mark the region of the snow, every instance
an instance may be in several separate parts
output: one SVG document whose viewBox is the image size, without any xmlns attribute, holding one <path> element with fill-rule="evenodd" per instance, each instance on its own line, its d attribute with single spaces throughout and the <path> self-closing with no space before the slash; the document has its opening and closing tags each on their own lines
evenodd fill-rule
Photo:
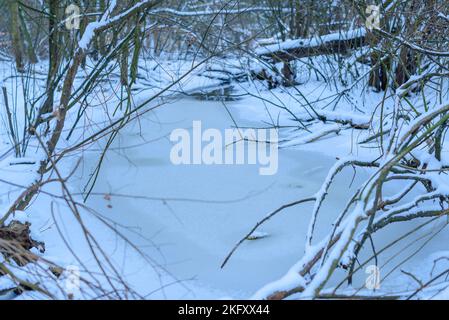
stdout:
<svg viewBox="0 0 449 320">
<path fill-rule="evenodd" d="M 190 128 L 193 120 L 203 120 L 203 127 L 226 128 L 234 125 L 222 102 L 196 100 L 177 94 L 193 91 L 214 83 L 199 70 L 184 80 L 164 98 L 171 102 L 163 108 L 149 114 L 140 116 L 138 121 L 122 131 L 107 155 L 100 177 L 87 204 L 89 208 L 121 226 L 120 230 L 141 248 L 147 257 L 151 257 L 150 263 L 117 237 L 88 211 L 82 209 L 84 222 L 95 231 L 97 241 L 103 245 L 109 256 L 122 266 L 121 270 L 134 289 L 148 298 L 247 298 L 267 283 L 280 276 L 294 263 L 298 252 L 304 251 L 290 243 L 304 243 L 311 206 L 292 208 L 266 225 L 256 241 L 247 241 L 222 271 L 219 266 L 236 241 L 266 214 L 287 202 L 316 193 L 325 177 L 325 173 L 334 163 L 334 156 L 350 151 L 346 133 L 329 140 L 317 140 L 327 146 L 341 144 L 341 148 L 320 148 L 313 152 L 307 149 L 287 148 L 280 151 L 280 171 L 275 177 L 260 177 L 256 166 L 201 167 L 193 166 L 175 168 L 170 165 L 168 157 L 171 145 L 166 138 L 172 129 L 181 127 Z M 60 194 L 58 183 L 46 186 L 27 213 L 37 239 L 46 243 L 47 250 L 44 256 L 64 267 L 80 264 L 62 243 L 56 224 L 63 230 L 70 230 L 66 240 L 87 264 L 82 269 L 97 269 L 73 216 L 65 214 L 65 203 L 49 194 Z M 254 99 L 249 96 L 243 99 L 225 103 L 237 122 L 244 126 L 259 126 L 266 116 L 266 110 Z M 69 187 L 79 198 L 104 142 L 100 140 L 89 149 L 83 150 L 83 161 Z M 23 173 L 22 185 L 28 185 L 34 181 L 29 176 L 36 165 L 11 165 L 12 162 L 41 158 L 37 156 L 20 160 L 8 158 L 3 161 L 2 173 L 11 172 L 5 179 L 19 181 L 17 173 Z M 350 190 L 347 186 L 328 196 L 325 209 L 330 215 L 319 222 L 319 229 L 331 221 L 333 208 L 339 206 Z M 183 67 L 176 63 L 163 66 L 167 73 L 158 68 L 152 76 L 159 79 L 161 86 L 182 74 Z M 101 109 L 89 108 L 85 114 L 100 125 L 109 117 Z M 78 159 L 70 157 L 59 165 L 64 174 L 71 172 Z M 158 88 L 140 90 L 136 103 L 151 96 Z M 76 143 L 78 134 L 87 134 L 81 128 L 75 131 L 73 142 L 63 140 L 60 149 Z M 286 284 L 298 284 L 301 278 L 291 273 L 283 278 Z M 338 113 L 322 110 L 329 117 L 337 118 Z M 279 91 L 280 99 L 287 102 L 287 94 Z M 353 172 L 347 171 L 344 179 L 350 180 Z M 261 276 L 253 277 L 255 266 Z M 271 93 L 265 90 L 261 94 L 268 97 Z M 244 89 L 236 86 L 236 95 Z M 10 200 L 15 199 L 16 192 L 10 194 Z M 277 108 L 271 106 L 269 112 L 276 112 Z M 363 175 L 358 175 L 356 181 L 361 182 Z M 288 114 L 282 120 L 290 122 Z M 6 209 L 11 203 L 3 202 Z M 110 115 L 109 121 L 116 119 Z M 164 290 L 157 289 L 166 286 Z"/>
<path fill-rule="evenodd" d="M 285 148 L 286 147 L 290 147 L 308 143 L 310 143 L 330 133 L 337 133 L 341 130 L 341 126 L 339 125 L 331 125 L 316 131 L 313 132 L 315 133 L 310 134 L 297 138 L 293 138 L 286 142 L 281 144 L 281 147 Z"/>
<path fill-rule="evenodd" d="M 308 39 L 299 39 L 289 40 L 272 45 L 267 46 L 256 49 L 256 54 L 263 55 L 279 51 L 287 51 L 291 49 L 298 48 L 310 48 L 314 47 L 330 42 L 338 40 L 347 40 L 354 39 L 359 37 L 363 37 L 366 33 L 366 28 L 359 28 L 343 32 L 333 33 L 321 36 L 316 36 L 312 38 Z"/>
<path fill-rule="evenodd" d="M 331 166 L 332 158 L 290 150 L 280 151 L 281 170 L 274 178 L 258 176 L 257 168 L 251 165 L 242 167 L 202 166 L 174 167 L 170 166 L 168 157 L 170 145 L 167 141 L 161 140 L 143 149 L 129 149 L 125 155 L 117 154 L 108 156 L 108 166 L 103 169 L 103 174 L 94 191 L 100 196 L 93 196 L 88 203 L 100 211 L 107 203 L 100 194 L 111 193 L 109 216 L 120 221 L 120 212 L 133 212 L 132 216 L 126 216 L 126 225 L 137 225 L 147 237 L 155 234 L 154 242 L 170 245 L 160 247 L 167 260 L 163 264 L 180 279 L 188 279 L 195 276 L 197 280 L 188 283 L 195 293 L 186 297 L 205 298 L 218 298 L 222 295 L 243 298 L 247 297 L 272 279 L 272 274 L 280 274 L 291 264 L 296 248 L 289 248 L 289 242 L 301 243 L 306 230 L 300 225 L 305 216 L 295 214 L 295 210 L 289 210 L 282 219 L 269 223 L 263 230 L 271 236 L 252 241 L 248 241 L 223 270 L 218 267 L 237 239 L 247 232 L 255 222 L 286 201 L 291 201 L 314 192 L 322 178 L 322 171 L 307 172 L 308 167 Z M 186 99 L 159 111 L 156 117 L 147 120 L 141 119 L 141 127 L 146 128 L 155 127 L 138 135 L 124 136 L 116 142 L 124 148 L 139 141 L 149 141 L 167 134 L 172 126 L 190 128 L 191 120 L 201 116 L 203 127 L 225 128 L 233 124 L 220 102 L 200 102 Z M 115 198 L 118 189 L 122 194 L 148 194 L 161 201 L 148 201 L 130 198 Z M 205 295 L 205 288 L 214 289 L 219 295 Z M 238 123 L 251 125 L 244 119 L 237 118 Z M 259 277 L 252 277 L 256 265 Z M 158 182 L 149 184 L 147 177 Z M 145 125 L 156 121 L 158 126 Z M 338 194 L 330 198 L 334 201 L 339 198 Z M 303 160 L 297 164 L 298 155 Z M 234 109 L 232 102 L 227 107 Z M 186 200 L 174 201 L 178 197 Z M 291 172 L 296 172 L 295 176 L 291 177 Z M 177 181 L 175 187 L 171 181 Z M 129 180 L 123 181 L 125 175 Z"/>
<path fill-rule="evenodd" d="M 176 299 L 265 298 L 278 291 L 304 289 L 295 296 L 304 299 L 312 298 L 319 288 L 331 292 L 347 274 L 339 268 L 331 278 L 329 273 L 339 261 L 347 262 L 353 253 L 352 236 L 360 238 L 371 202 L 359 202 L 341 215 L 352 193 L 367 186 L 379 174 L 376 168 L 357 168 L 347 164 L 355 160 L 379 161 L 380 167 L 395 158 L 392 153 L 383 154 L 375 143 L 359 144 L 367 137 L 378 131 L 380 122 L 384 121 L 393 142 L 397 131 L 400 138 L 415 137 L 414 132 L 404 133 L 446 104 L 434 103 L 440 97 L 429 96 L 431 110 L 427 112 L 414 96 L 409 97 L 420 113 L 409 120 L 391 123 L 390 114 L 400 112 L 403 106 L 395 99 L 407 92 L 399 90 L 385 101 L 383 119 L 378 106 L 384 94 L 366 91 L 355 83 L 350 85 L 328 83 L 310 75 L 302 61 L 298 61 L 298 80 L 301 84 L 293 88 L 278 87 L 268 91 L 263 81 L 230 81 L 244 69 L 262 67 L 254 61 L 237 57 L 226 57 L 199 64 L 191 71 L 192 60 L 151 59 L 134 89 L 133 104 L 148 101 L 163 88 L 171 87 L 138 113 L 135 120 L 121 130 L 107 152 L 97 181 L 88 200 L 84 204 L 85 188 L 106 142 L 105 138 L 97 138 L 93 144 L 82 148 L 57 164 L 63 176 L 72 175 L 67 185 L 79 205 L 80 216 L 104 251 L 100 258 L 117 287 L 124 288 L 117 277 L 123 277 L 136 294 L 128 298 Z M 257 166 L 172 166 L 169 156 L 172 145 L 168 138 L 174 128 L 191 129 L 192 121 L 200 121 L 203 126 L 223 130 L 235 126 L 277 128 L 282 141 L 279 153 L 279 173 L 274 176 L 259 176 Z M 78 266 L 82 277 L 111 287 L 93 256 L 77 217 L 68 210 L 59 182 L 45 184 L 30 207 L 9 217 L 7 223 L 13 220 L 32 223 L 32 238 L 46 243 L 46 252 L 36 254 L 59 265 L 65 270 L 57 283 L 63 286 L 70 274 L 66 269 Z M 377 249 L 386 247 L 399 236 L 418 228 L 409 245 L 401 242 L 378 255 L 385 263 L 379 266 L 383 275 L 382 292 L 411 294 L 417 285 L 397 268 L 398 261 L 408 259 L 403 268 L 414 272 L 426 281 L 446 264 L 447 251 L 434 255 L 429 253 L 441 251 L 449 240 L 446 217 L 441 217 L 421 228 L 422 221 L 393 225 L 372 237 Z M 36 182 L 39 162 L 45 155 L 36 140 L 32 138 L 26 156 L 14 158 L 5 126 L 1 126 L 0 148 L 0 209 L 6 213 L 23 189 Z M 96 89 L 85 111 L 86 125 L 79 123 L 70 139 L 61 139 L 58 151 L 74 146 L 85 137 L 121 117 L 113 112 L 120 99 L 105 87 Z M 312 196 L 318 199 L 313 203 L 289 208 L 268 222 L 239 248 L 223 270 L 220 265 L 235 243 L 268 213 L 287 203 Z M 257 49 L 259 54 L 301 46 L 308 47 L 339 39 L 349 39 L 366 34 L 362 28 L 309 39 L 292 40 Z M 399 217 L 438 207 L 438 201 L 423 198 L 417 189 L 395 207 Z M 97 21 L 90 23 L 78 44 L 80 49 L 86 50 L 98 29 L 110 24 L 148 1 L 142 1 L 116 17 L 110 17 L 115 4 Z M 412 154 L 431 170 L 440 169 L 449 163 L 448 151 L 444 149 L 442 161 L 437 161 L 424 149 Z M 445 173 L 429 172 L 426 176 L 437 190 L 429 195 L 449 194 L 449 184 Z M 391 181 L 385 184 L 385 199 L 393 199 L 410 181 Z M 319 261 L 320 267 L 301 277 L 300 271 L 323 247 L 327 256 Z M 20 276 L 34 283 L 43 279 L 37 267 L 18 268 L 14 266 Z M 363 289 L 365 277 L 362 270 L 355 277 L 353 287 L 343 287 L 344 292 L 374 294 Z M 439 283 L 418 296 L 449 297 L 449 292 Z M 211 101 L 195 99 L 216 89 L 230 101 Z M 327 69 L 320 56 L 309 60 L 322 72 L 338 77 Z M 65 298 L 52 281 L 44 281 L 44 286 L 59 298 Z M 14 286 L 15 282 L 9 277 L 0 277 L 0 291 Z M 91 298 L 99 293 L 85 287 L 75 298 Z M 341 234 L 334 247 L 328 247 L 329 234 Z M 39 293 L 28 292 L 17 299 L 43 298 Z M 3 85 L 12 88 L 13 82 L 2 69 Z M 387 208 L 375 218 L 376 223 L 394 212 Z M 67 129 L 74 125 L 75 114 L 68 114 Z M 361 252 L 360 260 L 371 259 L 371 250 Z M 196 11 L 184 15 L 210 14 L 212 11 Z M 176 11 L 161 8 L 160 13 L 181 14 Z M 81 75 L 74 85 L 79 87 L 84 80 Z M 362 73 L 367 71 L 365 66 L 355 65 Z M 438 270 L 428 270 L 438 260 Z M 19 128 L 24 117 L 18 113 Z M 116 273 L 108 262 L 109 258 L 117 269 Z M 224 80 L 230 91 L 222 90 Z M 416 250 L 427 245 L 426 249 L 416 254 Z M 121 234 L 110 230 L 112 224 Z M 409 81 L 419 81 L 425 74 Z M 24 104 L 19 95 L 17 105 Z M 47 280 L 55 278 L 46 274 Z M 92 62 L 88 60 L 88 72 Z"/>
<path fill-rule="evenodd" d="M 109 17 L 113 10 L 116 6 L 116 0 L 112 0 L 110 3 L 108 8 L 99 21 L 92 22 L 87 25 L 83 34 L 79 42 L 78 43 L 78 47 L 83 50 L 87 50 L 88 47 L 94 36 L 94 34 L 98 28 L 102 27 L 106 25 L 112 21 L 113 20 Z M 142 2 L 138 4 L 139 5 L 143 4 L 142 3 Z"/>
<path fill-rule="evenodd" d="M 258 7 L 252 6 L 252 7 L 236 9 L 228 9 L 224 8 L 220 10 L 211 10 L 181 11 L 170 8 L 160 8 L 151 10 L 150 14 L 156 15 L 161 14 L 170 14 L 178 16 L 187 17 L 192 17 L 213 15 L 226 14 L 234 14 L 232 15 L 247 13 L 251 13 L 266 12 L 272 9 L 268 7 Z M 283 8 L 279 11 L 288 13 L 290 9 Z"/>
</svg>

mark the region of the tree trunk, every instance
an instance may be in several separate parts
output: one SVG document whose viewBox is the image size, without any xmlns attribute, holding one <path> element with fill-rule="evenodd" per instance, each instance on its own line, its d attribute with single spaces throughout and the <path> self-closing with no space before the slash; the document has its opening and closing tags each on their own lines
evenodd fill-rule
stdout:
<svg viewBox="0 0 449 320">
<path fill-rule="evenodd" d="M 23 45 L 21 33 L 20 28 L 19 5 L 19 1 L 8 1 L 9 5 L 10 21 L 10 29 L 12 41 L 13 51 L 18 72 L 24 72 L 24 62 Z"/>
<path fill-rule="evenodd" d="M 48 113 L 53 111 L 54 97 L 55 84 L 54 83 L 55 79 L 59 66 L 59 59 L 60 61 L 58 50 L 59 52 L 58 43 L 59 42 L 58 19 L 59 15 L 58 2 L 57 0 L 48 0 L 49 10 L 49 67 L 47 77 L 47 98 L 41 111 L 41 114 Z"/>
</svg>

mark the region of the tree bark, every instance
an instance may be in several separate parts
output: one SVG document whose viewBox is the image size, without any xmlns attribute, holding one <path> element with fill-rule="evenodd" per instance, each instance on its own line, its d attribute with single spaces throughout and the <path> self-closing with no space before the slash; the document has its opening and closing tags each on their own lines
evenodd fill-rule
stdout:
<svg viewBox="0 0 449 320">
<path fill-rule="evenodd" d="M 9 6 L 10 20 L 10 29 L 12 41 L 13 51 L 18 72 L 24 72 L 24 62 L 23 45 L 21 33 L 20 28 L 19 5 L 18 1 L 8 1 Z"/>
</svg>

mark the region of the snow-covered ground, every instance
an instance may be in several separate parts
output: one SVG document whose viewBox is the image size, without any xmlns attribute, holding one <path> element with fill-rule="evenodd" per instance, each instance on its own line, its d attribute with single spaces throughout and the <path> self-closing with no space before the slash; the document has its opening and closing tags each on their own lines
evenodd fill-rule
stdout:
<svg viewBox="0 0 449 320">
<path fill-rule="evenodd" d="M 316 194 L 329 170 L 338 159 L 356 155 L 361 159 L 375 157 L 379 150 L 358 145 L 368 134 L 367 130 L 358 130 L 344 123 L 350 120 L 359 125 L 371 121 L 371 114 L 383 94 L 362 92 L 353 87 L 344 98 L 336 100 L 333 87 L 323 82 L 312 80 L 297 88 L 268 90 L 259 83 L 240 83 L 234 85 L 235 101 L 204 101 L 185 96 L 166 97 L 163 106 L 144 114 L 120 131 L 106 154 L 96 183 L 82 213 L 84 223 L 95 236 L 104 253 L 99 265 L 106 265 L 105 259 L 111 259 L 118 270 L 105 266 L 108 272 L 120 274 L 129 285 L 145 298 L 193 299 L 198 298 L 249 298 L 264 285 L 283 276 L 304 253 L 304 243 L 313 204 L 305 204 L 287 209 L 259 228 L 256 239 L 245 241 L 222 270 L 219 266 L 238 240 L 266 215 L 284 204 Z M 209 166 L 205 165 L 175 166 L 170 161 L 171 143 L 168 138 L 172 129 L 183 128 L 190 129 L 194 120 L 201 120 L 204 128 L 253 127 L 280 126 L 279 172 L 272 176 L 260 176 L 256 165 Z M 44 186 L 44 190 L 25 213 L 14 218 L 32 222 L 33 237 L 46 243 L 45 258 L 64 266 L 74 265 L 80 268 L 83 276 L 95 278 L 99 268 L 76 219 L 68 210 L 63 200 L 53 196 L 61 193 L 60 185 L 56 183 Z M 413 241 L 399 242 L 378 255 L 384 280 L 380 290 L 390 293 L 402 292 L 416 288 L 416 281 L 406 273 L 412 272 L 424 281 L 447 266 L 447 260 L 438 260 L 434 269 L 435 253 L 444 249 L 449 238 L 444 217 L 423 227 L 412 235 Z M 0 205 L 2 211 L 10 206 L 25 185 L 32 183 L 41 154 L 36 142 L 31 140 L 25 164 L 16 164 L 10 153 L 4 153 L 9 147 L 9 141 L 3 129 L 0 157 L 1 186 Z M 326 200 L 318 224 L 317 238 L 328 233 L 338 213 L 346 204 L 351 194 L 368 176 L 369 170 L 347 168 L 339 175 Z M 105 139 L 101 139 L 88 148 L 75 152 L 58 165 L 65 176 L 81 161 L 68 185 L 80 203 L 85 187 L 106 143 Z M 88 120 L 78 126 L 71 139 L 62 143 L 73 146 L 92 130 L 101 128 L 101 123 L 115 116 L 92 107 L 86 110 Z M 418 221 L 387 228 L 372 238 L 376 248 L 380 248 L 418 226 Z M 133 101 L 138 105 L 157 90 L 144 87 L 159 81 L 162 88 L 171 76 L 159 77 L 139 82 Z M 185 79 L 177 90 L 190 91 L 217 84 L 198 73 Z M 307 122 L 310 115 L 304 106 L 305 101 L 313 105 L 322 116 L 338 121 L 327 123 Z M 355 290 L 363 288 L 366 275 L 361 269 L 353 284 Z M 10 287 L 11 279 L 0 276 L 0 289 Z M 342 280 L 343 272 L 337 272 L 330 285 L 336 285 Z M 398 185 L 392 183 L 387 189 L 393 196 L 397 191 Z M 33 298 L 38 294 L 28 291 L 18 298 Z M 115 101 L 105 88 L 109 106 L 113 106 Z M 298 129 L 304 122 L 313 134 Z M 22 271 L 22 276 L 33 279 L 33 275 Z M 104 277 L 97 275 L 98 282 L 105 283 Z M 87 275 L 87 270 L 93 271 L 95 276 Z M 8 88 L 13 85 L 11 81 L 5 83 Z M 107 227 L 112 225 L 120 234 Z M 89 297 L 88 291 L 79 297 Z"/>
<path fill-rule="evenodd" d="M 190 99 L 183 99 L 167 106 L 134 124 L 121 133 L 114 145 L 118 150 L 109 152 L 100 178 L 93 191 L 99 196 L 92 196 L 88 204 L 113 219 L 136 229 L 143 235 L 151 239 L 156 248 L 146 249 L 149 255 L 179 279 L 192 279 L 184 284 L 192 289 L 191 294 L 174 290 L 172 298 L 219 298 L 225 296 L 244 298 L 249 297 L 260 287 L 283 274 L 303 250 L 303 242 L 310 214 L 310 206 L 288 210 L 259 230 L 267 237 L 247 242 L 224 268 L 220 269 L 221 263 L 234 244 L 259 220 L 271 211 L 286 203 L 314 193 L 319 187 L 333 161 L 332 157 L 324 153 L 285 149 L 280 152 L 278 173 L 273 176 L 259 176 L 257 165 L 209 165 L 173 166 L 169 157 L 172 144 L 166 137 L 175 128 L 190 128 L 193 120 L 201 120 L 204 128 L 227 128 L 234 125 L 222 102 L 206 102 Z M 343 188 L 331 196 L 328 209 L 341 205 L 347 190 Z M 257 125 L 257 122 L 236 118 L 237 123 L 242 126 Z M 98 156 L 94 153 L 90 153 L 84 157 L 86 163 L 93 163 Z M 227 107 L 234 111 L 243 105 L 227 103 Z M 105 200 L 103 194 L 111 194 L 110 199 Z M 155 141 L 139 147 L 144 141 Z M 86 177 L 86 172 L 82 172 L 81 177 Z M 349 171 L 346 179 L 351 178 Z"/>
</svg>

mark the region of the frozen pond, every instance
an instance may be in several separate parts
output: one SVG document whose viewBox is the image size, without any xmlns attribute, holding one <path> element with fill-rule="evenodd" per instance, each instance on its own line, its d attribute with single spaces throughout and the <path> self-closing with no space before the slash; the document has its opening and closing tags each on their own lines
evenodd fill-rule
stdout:
<svg viewBox="0 0 449 320">
<path fill-rule="evenodd" d="M 186 286 L 196 288 L 195 294 L 182 292 L 191 298 L 230 296 L 247 297 L 260 287 L 282 275 L 303 254 L 303 245 L 309 219 L 311 205 L 304 205 L 288 209 L 262 227 L 260 231 L 268 235 L 264 238 L 246 242 L 235 254 L 224 269 L 220 269 L 220 265 L 229 251 L 239 239 L 243 237 L 258 220 L 282 205 L 311 195 L 316 192 L 335 160 L 318 153 L 284 149 L 279 150 L 279 167 L 276 175 L 259 175 L 258 165 L 173 165 L 170 161 L 170 151 L 173 144 L 168 137 L 172 130 L 178 128 L 191 129 L 193 120 L 201 120 L 203 128 L 215 128 L 223 130 L 235 125 L 226 108 L 230 110 L 239 126 L 261 126 L 239 118 L 231 103 L 214 102 L 187 99 L 165 106 L 154 113 L 136 121 L 120 133 L 108 155 L 93 193 L 111 193 L 110 201 L 98 195 L 93 195 L 87 203 L 112 219 L 132 228 L 151 240 L 156 249 L 146 245 L 137 235 L 130 235 L 131 239 L 139 243 L 149 255 L 179 279 L 195 279 L 185 282 Z M 343 205 L 349 186 L 348 180 L 345 188 L 341 188 L 330 196 L 325 207 L 334 209 Z M 95 163 L 95 156 L 92 152 L 92 159 L 86 161 Z"/>
<path fill-rule="evenodd" d="M 260 127 L 261 124 L 238 118 L 238 104 L 218 102 L 184 99 L 165 106 L 141 118 L 122 130 L 108 153 L 99 178 L 88 204 L 107 217 L 125 226 L 127 236 L 157 263 L 170 273 L 174 278 L 154 282 L 154 277 L 145 278 L 144 266 L 123 258 L 127 254 L 118 250 L 113 252 L 118 258 L 126 260 L 125 273 L 139 285 L 147 289 L 164 285 L 170 288 L 163 297 L 176 298 L 219 298 L 224 297 L 247 298 L 263 285 L 283 275 L 303 254 L 305 236 L 311 212 L 311 203 L 287 209 L 259 229 L 268 236 L 263 238 L 245 242 L 231 259 L 224 269 L 220 269 L 221 263 L 233 246 L 263 217 L 284 204 L 312 195 L 318 190 L 330 167 L 335 163 L 335 159 L 321 153 L 291 149 L 279 149 L 279 167 L 276 175 L 268 176 L 259 175 L 258 165 L 173 165 L 170 161 L 170 151 L 173 145 L 169 138 L 170 133 L 177 128 L 191 129 L 193 120 L 201 120 L 204 129 L 213 128 L 223 130 L 234 125 Z M 342 172 L 327 199 L 319 223 L 328 231 L 338 210 L 344 206 L 350 193 L 367 175 L 361 171 L 354 177 L 354 171 L 349 169 Z M 86 163 L 95 163 L 96 152 L 87 153 Z M 111 239 L 112 247 L 116 240 Z M 234 120 L 229 115 L 229 110 Z"/>
</svg>

